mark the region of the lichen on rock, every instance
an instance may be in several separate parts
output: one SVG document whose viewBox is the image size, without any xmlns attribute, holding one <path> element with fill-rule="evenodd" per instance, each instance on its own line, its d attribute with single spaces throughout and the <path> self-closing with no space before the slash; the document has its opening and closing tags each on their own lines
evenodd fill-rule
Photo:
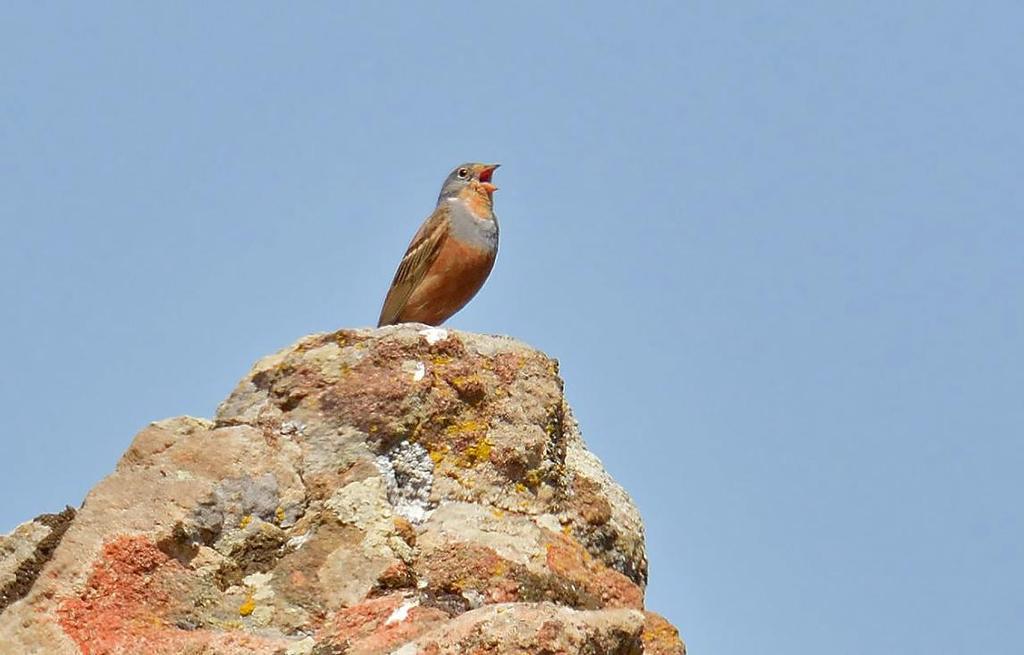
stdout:
<svg viewBox="0 0 1024 655">
<path fill-rule="evenodd" d="M 376 462 L 386 484 L 388 498 L 396 513 L 414 524 L 419 524 L 427 517 L 432 506 L 430 497 L 433 481 L 433 462 L 428 451 L 422 445 L 405 440 L 400 442 L 381 455 L 377 456 Z"/>
<path fill-rule="evenodd" d="M 405 325 L 314 335 L 257 362 L 209 421 L 185 417 L 156 422 L 138 434 L 113 473 L 91 491 L 81 509 L 57 527 L 43 516 L 0 541 L 0 580 L 8 605 L 0 616 L 0 652 L 110 654 L 151 653 L 382 654 L 490 652 L 631 653 L 677 654 L 685 651 L 673 626 L 643 608 L 647 571 L 642 520 L 631 500 L 586 447 L 562 391 L 557 362 L 513 339 Z"/>
</svg>

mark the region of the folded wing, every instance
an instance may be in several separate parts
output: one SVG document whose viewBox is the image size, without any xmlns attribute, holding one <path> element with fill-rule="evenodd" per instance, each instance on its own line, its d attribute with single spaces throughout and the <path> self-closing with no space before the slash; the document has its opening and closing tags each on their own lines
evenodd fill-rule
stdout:
<svg viewBox="0 0 1024 655">
<path fill-rule="evenodd" d="M 377 326 L 390 325 L 396 323 L 412 293 L 422 280 L 438 254 L 448 234 L 448 208 L 443 204 L 426 220 L 411 242 L 399 266 L 385 300 Z"/>
</svg>

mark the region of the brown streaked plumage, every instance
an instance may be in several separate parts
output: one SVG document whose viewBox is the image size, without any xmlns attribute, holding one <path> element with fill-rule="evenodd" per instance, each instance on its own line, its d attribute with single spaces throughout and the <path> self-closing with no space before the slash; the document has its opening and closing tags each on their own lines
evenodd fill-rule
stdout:
<svg viewBox="0 0 1024 655">
<path fill-rule="evenodd" d="M 435 209 L 416 233 L 399 266 L 384 302 L 377 326 L 408 322 L 417 322 L 432 325 L 441 324 L 465 305 L 480 289 L 492 269 L 497 252 L 498 236 L 497 218 L 493 212 L 492 195 L 496 188 L 490 181 L 497 164 L 463 164 L 455 169 L 445 181 Z"/>
</svg>

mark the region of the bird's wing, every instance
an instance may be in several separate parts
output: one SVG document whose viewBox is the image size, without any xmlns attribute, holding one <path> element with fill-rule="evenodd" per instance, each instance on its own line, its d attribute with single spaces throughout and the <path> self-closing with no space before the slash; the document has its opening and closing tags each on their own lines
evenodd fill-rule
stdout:
<svg viewBox="0 0 1024 655">
<path fill-rule="evenodd" d="M 449 219 L 447 205 L 442 205 L 426 220 L 412 240 L 399 266 L 385 300 L 377 326 L 394 324 L 407 303 L 409 297 L 425 275 L 430 266 L 436 258 L 448 234 Z"/>
</svg>

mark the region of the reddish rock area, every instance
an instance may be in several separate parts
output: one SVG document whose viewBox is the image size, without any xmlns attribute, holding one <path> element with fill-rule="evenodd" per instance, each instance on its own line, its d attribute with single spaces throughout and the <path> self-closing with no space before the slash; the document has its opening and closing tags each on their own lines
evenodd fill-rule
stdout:
<svg viewBox="0 0 1024 655">
<path fill-rule="evenodd" d="M 0 539 L 0 649 L 1 653 L 108 655 L 249 655 L 571 654 L 593 653 L 678 655 L 686 652 L 677 630 L 661 616 L 643 609 L 647 572 L 642 522 L 631 500 L 586 447 L 563 394 L 556 361 L 512 339 L 407 325 L 315 335 L 258 362 L 209 420 L 182 417 L 155 422 L 138 434 L 113 473 L 92 490 L 79 510 L 40 517 Z"/>
</svg>

